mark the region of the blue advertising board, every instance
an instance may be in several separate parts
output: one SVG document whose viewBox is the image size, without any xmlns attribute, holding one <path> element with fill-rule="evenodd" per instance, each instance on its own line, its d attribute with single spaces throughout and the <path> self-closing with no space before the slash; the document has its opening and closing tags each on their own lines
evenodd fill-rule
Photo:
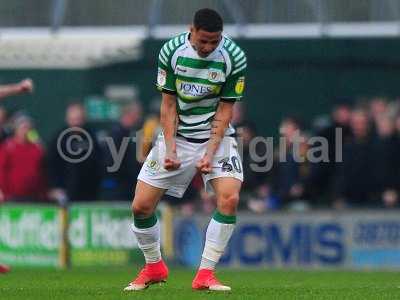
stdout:
<svg viewBox="0 0 400 300">
<path fill-rule="evenodd" d="M 389 212 L 356 211 L 338 214 L 326 212 L 296 213 L 285 214 L 281 213 L 263 216 L 246 214 L 240 215 L 238 224 L 220 263 L 227 267 L 302 267 L 321 268 L 325 267 L 364 268 L 376 268 L 387 269 L 400 268 L 400 212 Z M 200 258 L 209 217 L 198 217 L 189 218 L 175 218 L 174 228 L 175 238 L 175 251 L 177 259 L 183 264 L 189 266 L 196 266 Z"/>
</svg>

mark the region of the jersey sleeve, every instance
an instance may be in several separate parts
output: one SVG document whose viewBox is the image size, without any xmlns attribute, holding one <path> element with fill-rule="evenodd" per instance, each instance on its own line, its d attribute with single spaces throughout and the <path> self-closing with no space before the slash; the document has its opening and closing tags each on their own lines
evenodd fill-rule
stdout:
<svg viewBox="0 0 400 300">
<path fill-rule="evenodd" d="M 176 94 L 176 87 L 175 83 L 176 77 L 173 69 L 171 64 L 172 52 L 168 46 L 168 42 L 164 44 L 159 53 L 158 60 L 158 66 L 157 81 L 156 85 L 159 91 Z"/>
<path fill-rule="evenodd" d="M 222 101 L 232 101 L 232 102 L 241 100 L 243 96 L 245 85 L 245 73 L 247 66 L 247 59 L 243 51 L 239 50 L 242 52 L 235 57 L 231 60 L 232 68 L 230 74 L 227 76 L 226 81 L 222 88 L 220 97 Z"/>
</svg>

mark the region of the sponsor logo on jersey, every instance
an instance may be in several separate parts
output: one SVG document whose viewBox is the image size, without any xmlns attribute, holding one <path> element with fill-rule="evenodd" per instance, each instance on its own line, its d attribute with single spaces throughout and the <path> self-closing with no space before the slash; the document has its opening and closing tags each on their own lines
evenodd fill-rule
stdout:
<svg viewBox="0 0 400 300">
<path fill-rule="evenodd" d="M 223 74 L 221 70 L 217 69 L 210 68 L 208 71 L 208 80 L 212 82 L 218 82 L 222 81 L 223 77 Z"/>
<path fill-rule="evenodd" d="M 188 98 L 200 98 L 211 94 L 215 94 L 219 91 L 218 86 L 214 86 L 210 85 L 196 83 L 184 82 L 177 80 L 178 93 L 182 96 Z"/>
<path fill-rule="evenodd" d="M 242 76 L 243 77 L 239 77 L 236 83 L 235 88 L 235 92 L 238 94 L 242 94 L 244 90 L 244 77 Z"/>
<path fill-rule="evenodd" d="M 157 83 L 160 86 L 164 86 L 166 83 L 166 75 L 167 77 L 166 71 L 160 68 L 158 68 Z"/>
<path fill-rule="evenodd" d="M 176 69 L 178 71 L 178 75 L 180 73 L 186 73 L 187 71 L 187 69 L 183 69 L 183 68 L 178 66 Z"/>
</svg>

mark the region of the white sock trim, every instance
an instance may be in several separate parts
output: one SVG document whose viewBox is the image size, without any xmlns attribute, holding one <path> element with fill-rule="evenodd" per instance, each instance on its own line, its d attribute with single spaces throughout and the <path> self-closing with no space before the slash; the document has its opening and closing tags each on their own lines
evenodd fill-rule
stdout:
<svg viewBox="0 0 400 300">
<path fill-rule="evenodd" d="M 131 226 L 133 232 L 137 240 L 138 247 L 142 250 L 146 263 L 154 263 L 158 262 L 162 259 L 161 255 L 160 244 L 160 225 L 157 219 L 157 223 L 153 226 L 148 228 L 137 228 L 133 223 Z"/>
<path fill-rule="evenodd" d="M 226 247 L 235 227 L 235 224 L 228 224 L 220 223 L 213 219 L 211 219 L 206 234 L 206 239 L 201 261 L 200 268 L 210 269 L 214 269 L 216 264 L 218 263 Z"/>
</svg>

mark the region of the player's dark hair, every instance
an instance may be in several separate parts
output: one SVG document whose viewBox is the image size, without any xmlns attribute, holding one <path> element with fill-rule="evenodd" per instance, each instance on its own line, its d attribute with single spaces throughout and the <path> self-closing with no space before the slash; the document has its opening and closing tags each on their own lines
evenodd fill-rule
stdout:
<svg viewBox="0 0 400 300">
<path fill-rule="evenodd" d="M 194 27 L 198 30 L 201 29 L 208 32 L 215 32 L 222 31 L 223 29 L 223 22 L 222 18 L 219 13 L 212 9 L 206 8 L 204 8 L 197 11 L 194 16 L 193 23 Z"/>
</svg>

